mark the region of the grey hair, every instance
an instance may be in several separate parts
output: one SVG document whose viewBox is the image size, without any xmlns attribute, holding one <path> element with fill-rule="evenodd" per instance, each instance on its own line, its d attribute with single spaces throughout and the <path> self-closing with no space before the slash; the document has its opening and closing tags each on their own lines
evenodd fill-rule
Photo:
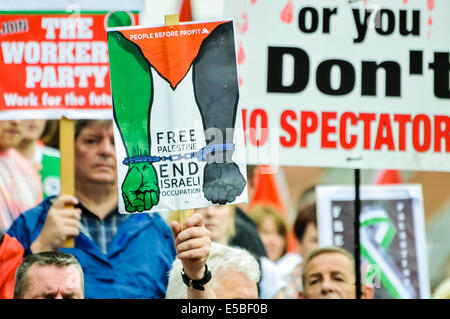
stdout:
<svg viewBox="0 0 450 319">
<path fill-rule="evenodd" d="M 107 126 L 112 124 L 112 120 L 99 120 L 87 119 L 84 119 L 80 120 L 76 120 L 75 123 L 75 139 L 78 137 L 82 129 L 87 126 L 94 123 L 102 125 Z"/>
<path fill-rule="evenodd" d="M 242 273 L 247 276 L 247 278 L 257 283 L 259 281 L 261 274 L 258 262 L 248 251 L 240 248 L 231 247 L 214 242 L 211 242 L 210 254 L 207 260 L 208 267 L 212 274 L 212 283 L 215 277 L 226 271 L 237 271 Z M 166 295 L 166 299 L 187 299 L 187 294 L 186 286 L 184 283 L 181 276 L 182 264 L 180 260 L 176 258 L 169 273 L 169 280 Z"/>
<path fill-rule="evenodd" d="M 82 268 L 79 262 L 73 255 L 60 252 L 56 251 L 49 251 L 30 255 L 24 258 L 22 262 L 16 271 L 15 278 L 14 299 L 22 299 L 29 286 L 29 282 L 27 276 L 29 270 L 31 266 L 35 264 L 43 266 L 49 266 L 51 265 L 59 267 L 64 267 L 72 265 L 76 267 L 80 274 L 81 280 L 81 287 L 84 297 L 84 276 Z"/>
</svg>

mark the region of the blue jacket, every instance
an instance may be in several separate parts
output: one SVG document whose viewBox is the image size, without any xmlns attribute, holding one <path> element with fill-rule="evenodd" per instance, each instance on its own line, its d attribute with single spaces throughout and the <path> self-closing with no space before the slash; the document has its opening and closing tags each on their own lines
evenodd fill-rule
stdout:
<svg viewBox="0 0 450 319">
<path fill-rule="evenodd" d="M 108 248 L 108 254 L 105 256 L 94 242 L 81 232 L 75 239 L 75 248 L 61 248 L 60 251 L 74 255 L 83 267 L 86 298 L 105 299 L 164 298 L 168 281 L 168 274 L 176 254 L 171 230 L 165 221 L 157 214 L 134 214 L 121 225 Z M 26 252 L 30 253 L 30 246 L 40 233 L 44 225 L 51 204 L 48 198 L 38 206 L 21 215 L 8 230 L 8 234 L 17 238 L 24 247 Z"/>
</svg>

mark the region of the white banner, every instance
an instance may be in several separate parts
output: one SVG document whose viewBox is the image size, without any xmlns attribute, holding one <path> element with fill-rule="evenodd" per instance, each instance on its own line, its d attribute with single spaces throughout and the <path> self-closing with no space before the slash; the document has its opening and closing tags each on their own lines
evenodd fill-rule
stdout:
<svg viewBox="0 0 450 319">
<path fill-rule="evenodd" d="M 252 164 L 258 163 L 287 165 L 359 168 L 450 171 L 450 91 L 449 86 L 450 56 L 450 43 L 448 33 L 450 29 L 450 0 L 400 0 L 356 1 L 340 0 L 226 0 L 226 18 L 235 18 L 238 55 L 241 101 L 246 132 L 247 161 Z"/>
</svg>

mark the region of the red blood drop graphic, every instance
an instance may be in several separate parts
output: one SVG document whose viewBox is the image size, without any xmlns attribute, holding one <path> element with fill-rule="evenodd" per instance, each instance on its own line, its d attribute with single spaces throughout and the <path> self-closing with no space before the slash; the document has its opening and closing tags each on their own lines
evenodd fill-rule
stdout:
<svg viewBox="0 0 450 319">
<path fill-rule="evenodd" d="M 433 0 L 428 0 L 428 8 L 429 10 L 433 10 L 434 9 L 435 1 Z"/>
<path fill-rule="evenodd" d="M 251 0 L 251 3 L 254 4 L 258 1 L 256 0 Z"/>
<path fill-rule="evenodd" d="M 247 31 L 248 27 L 248 17 L 247 13 L 243 13 L 236 22 L 236 26 L 237 30 L 240 34 L 244 34 Z"/>
<path fill-rule="evenodd" d="M 291 23 L 293 19 L 293 5 L 292 0 L 289 0 L 285 7 L 284 8 L 281 13 L 281 20 L 286 23 Z"/>
<path fill-rule="evenodd" d="M 408 0 L 403 0 L 404 3 L 407 4 Z"/>
<path fill-rule="evenodd" d="M 238 64 L 242 64 L 245 60 L 245 54 L 242 44 L 242 42 L 240 42 L 239 45 L 238 54 L 237 56 Z"/>
</svg>

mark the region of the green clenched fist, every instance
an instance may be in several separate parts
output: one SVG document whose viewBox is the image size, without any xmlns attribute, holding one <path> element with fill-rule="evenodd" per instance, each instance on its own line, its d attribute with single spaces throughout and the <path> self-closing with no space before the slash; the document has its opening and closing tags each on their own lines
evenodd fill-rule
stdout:
<svg viewBox="0 0 450 319">
<path fill-rule="evenodd" d="M 155 168 L 150 163 L 146 162 L 144 163 L 132 163 L 129 165 L 129 169 L 122 185 L 122 195 L 124 200 L 126 211 L 131 212 L 149 210 L 154 206 L 158 204 L 160 192 L 159 191 L 157 174 Z"/>
</svg>

